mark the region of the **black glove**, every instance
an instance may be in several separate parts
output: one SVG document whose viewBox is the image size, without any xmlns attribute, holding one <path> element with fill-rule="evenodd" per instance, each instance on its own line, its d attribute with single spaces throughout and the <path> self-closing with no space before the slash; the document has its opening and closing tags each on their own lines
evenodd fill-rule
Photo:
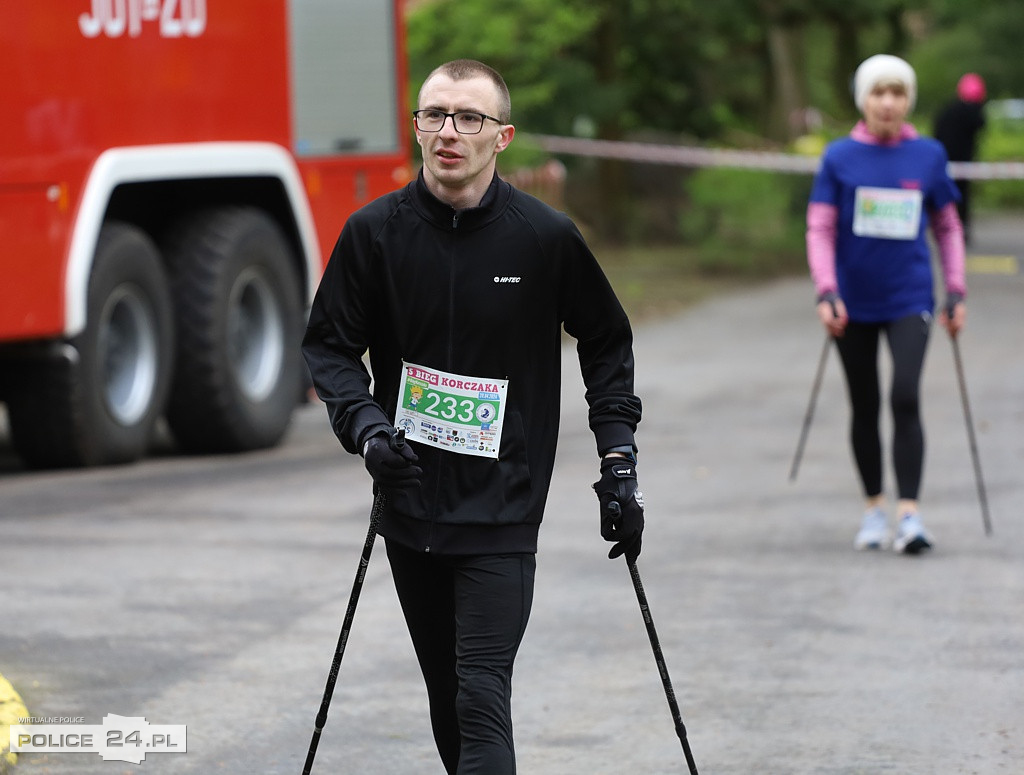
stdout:
<svg viewBox="0 0 1024 775">
<path fill-rule="evenodd" d="M 963 302 L 965 298 L 963 294 L 956 292 L 948 292 L 945 307 L 945 312 L 948 318 L 952 319 L 955 313 L 955 309 L 956 305 Z"/>
<path fill-rule="evenodd" d="M 611 457 L 602 459 L 600 480 L 593 485 L 600 502 L 601 524 L 601 535 L 605 540 L 616 542 L 607 556 L 612 560 L 625 553 L 628 564 L 634 563 L 641 552 L 641 539 L 644 526 L 643 497 L 638 487 L 635 463 L 627 458 Z"/>
<path fill-rule="evenodd" d="M 420 487 L 419 477 L 424 473 L 421 468 L 415 464 L 419 459 L 409 444 L 405 443 L 403 435 L 391 428 L 390 432 L 377 433 L 365 442 L 363 454 L 365 466 L 376 484 L 382 487 Z"/>
<path fill-rule="evenodd" d="M 827 291 L 817 296 L 816 304 L 819 304 L 823 302 L 827 302 L 830 304 L 833 317 L 838 317 L 837 302 L 841 300 L 837 292 L 833 291 Z"/>
</svg>

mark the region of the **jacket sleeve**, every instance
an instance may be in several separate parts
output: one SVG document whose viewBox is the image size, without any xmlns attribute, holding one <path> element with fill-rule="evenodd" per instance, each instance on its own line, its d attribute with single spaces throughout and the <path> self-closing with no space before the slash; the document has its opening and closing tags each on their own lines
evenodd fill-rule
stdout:
<svg viewBox="0 0 1024 775">
<path fill-rule="evenodd" d="M 577 340 L 577 350 L 589 408 L 589 426 L 594 434 L 599 456 L 614 447 L 631 446 L 636 449 L 634 435 L 642 413 L 641 399 L 634 394 L 634 358 L 632 346 L 633 339 L 630 323 L 606 276 L 576 227 L 569 221 L 563 253 L 565 261 L 561 285 L 563 317 L 565 331 Z"/>
<path fill-rule="evenodd" d="M 931 227 L 935 236 L 942 267 L 945 286 L 947 293 L 954 293 L 964 298 L 967 293 L 965 270 L 966 257 L 963 229 L 955 203 L 950 202 L 939 210 L 929 214 Z"/>
<path fill-rule="evenodd" d="M 836 247 L 838 211 L 834 205 L 818 202 L 810 202 L 807 209 L 806 252 L 811 275 L 818 298 L 829 292 L 838 293 L 838 284 L 836 274 Z"/>
<path fill-rule="evenodd" d="M 353 216 L 345 226 L 331 255 L 313 302 L 302 348 L 317 394 L 326 405 L 332 427 L 346 451 L 359 454 L 365 439 L 392 426 L 385 411 L 374 401 L 370 391 L 371 378 L 362 358 L 369 345 L 370 322 L 367 311 L 373 307 L 372 264 L 373 240 L 368 228 Z"/>
</svg>

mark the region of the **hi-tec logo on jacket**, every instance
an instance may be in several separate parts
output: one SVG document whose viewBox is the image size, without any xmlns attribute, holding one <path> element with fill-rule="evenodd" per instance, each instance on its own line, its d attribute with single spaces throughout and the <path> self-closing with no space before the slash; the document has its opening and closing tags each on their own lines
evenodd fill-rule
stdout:
<svg viewBox="0 0 1024 775">
<path fill-rule="evenodd" d="M 521 281 L 521 277 L 517 276 L 495 276 L 493 279 L 494 283 L 499 284 L 518 283 Z"/>
</svg>

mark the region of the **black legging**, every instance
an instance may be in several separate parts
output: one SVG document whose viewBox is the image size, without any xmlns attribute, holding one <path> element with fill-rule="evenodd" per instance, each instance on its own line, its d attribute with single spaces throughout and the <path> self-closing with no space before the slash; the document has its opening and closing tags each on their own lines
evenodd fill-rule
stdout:
<svg viewBox="0 0 1024 775">
<path fill-rule="evenodd" d="M 514 775 L 516 770 L 511 717 L 511 684 L 514 660 L 531 612 L 536 562 L 533 554 L 446 556 L 413 551 L 389 540 L 385 543 L 398 595 L 427 688 L 433 734 L 441 758 L 448 775 Z"/>
<path fill-rule="evenodd" d="M 850 439 L 865 495 L 870 498 L 882 494 L 882 451 L 879 427 L 880 397 L 878 358 L 878 342 L 882 331 L 886 335 L 893 362 L 890 400 L 893 419 L 893 461 L 899 499 L 917 500 L 922 476 L 924 453 L 924 435 L 920 415 L 919 387 L 932 317 L 928 312 L 882 323 L 849 323 L 842 337 L 835 339 L 844 368 L 851 407 Z"/>
</svg>

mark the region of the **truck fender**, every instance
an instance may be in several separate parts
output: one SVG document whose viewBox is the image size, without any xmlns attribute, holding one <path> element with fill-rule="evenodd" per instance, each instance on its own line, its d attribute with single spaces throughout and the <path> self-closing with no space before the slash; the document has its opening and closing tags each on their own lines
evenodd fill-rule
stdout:
<svg viewBox="0 0 1024 775">
<path fill-rule="evenodd" d="M 88 283 L 99 233 L 108 203 L 115 188 L 120 184 L 163 180 L 261 176 L 280 179 L 290 203 L 302 245 L 306 279 L 305 302 L 309 304 L 315 292 L 321 269 L 321 256 L 312 215 L 299 171 L 290 153 L 280 145 L 264 142 L 210 142 L 206 143 L 170 144 L 112 148 L 101 153 L 90 170 L 74 223 L 65 277 L 65 335 L 70 338 L 81 332 L 86 324 Z"/>
</svg>

